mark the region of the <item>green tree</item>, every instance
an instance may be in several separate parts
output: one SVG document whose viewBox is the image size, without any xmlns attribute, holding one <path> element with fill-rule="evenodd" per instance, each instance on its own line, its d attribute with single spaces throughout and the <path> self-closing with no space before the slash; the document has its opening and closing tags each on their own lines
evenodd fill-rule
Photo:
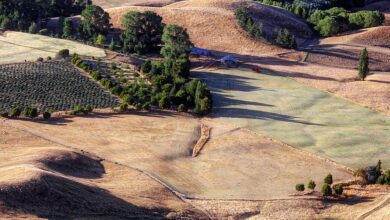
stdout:
<svg viewBox="0 0 390 220">
<path fill-rule="evenodd" d="M 365 80 L 365 79 L 369 72 L 369 57 L 368 53 L 367 48 L 364 48 L 361 53 L 360 55 L 359 62 L 358 70 L 358 75 L 360 80 Z"/>
<path fill-rule="evenodd" d="M 105 45 L 106 37 L 104 35 L 100 34 L 99 34 L 96 39 L 95 41 L 95 45 L 102 47 Z"/>
<path fill-rule="evenodd" d="M 124 31 L 121 36 L 122 50 L 125 52 L 142 54 L 156 50 L 161 43 L 161 40 L 164 28 L 164 24 L 162 22 L 162 17 L 155 13 L 150 11 L 142 12 L 144 13 L 133 11 L 124 15 L 122 19 L 122 27 Z"/>
<path fill-rule="evenodd" d="M 115 43 L 114 38 L 111 38 L 111 41 L 109 45 L 109 50 L 113 51 L 114 49 L 115 51 Z"/>
<path fill-rule="evenodd" d="M 335 193 L 338 195 L 342 195 L 343 191 L 343 186 L 341 184 L 337 184 L 334 188 Z"/>
<path fill-rule="evenodd" d="M 313 28 L 316 30 L 323 36 L 327 37 L 330 36 L 337 34 L 340 30 L 340 26 L 336 18 L 334 17 L 326 17 L 318 22 L 318 24 Z"/>
<path fill-rule="evenodd" d="M 82 21 L 80 26 L 82 34 L 85 39 L 89 39 L 93 37 L 95 37 L 100 34 L 104 35 L 109 31 L 110 27 L 111 27 L 109 14 L 102 9 L 101 7 L 94 5 L 89 5 L 82 11 L 81 15 L 82 17 Z"/>
<path fill-rule="evenodd" d="M 164 57 L 164 61 L 165 73 L 173 76 L 174 77 L 179 77 L 188 78 L 190 70 L 191 64 L 189 58 L 190 50 L 193 45 L 190 40 L 188 33 L 185 29 L 177 25 L 169 25 L 164 28 L 164 32 L 162 38 L 164 45 L 162 49 L 161 48 L 161 53 Z"/>
<path fill-rule="evenodd" d="M 29 33 L 34 34 L 38 33 L 38 28 L 35 22 L 32 22 L 29 28 Z"/>
<path fill-rule="evenodd" d="M 289 49 L 296 49 L 297 47 L 297 45 L 295 37 L 288 29 L 284 28 L 282 30 L 281 28 L 278 32 L 276 40 L 275 39 L 276 44 L 280 45 L 282 47 Z"/>
<path fill-rule="evenodd" d="M 312 180 L 310 180 L 308 184 L 308 188 L 314 190 L 316 186 L 316 183 Z"/>
<path fill-rule="evenodd" d="M 64 20 L 63 26 L 63 30 L 62 33 L 63 31 L 62 37 L 65 38 L 70 38 L 73 34 L 73 23 L 71 19 L 68 18 Z"/>
<path fill-rule="evenodd" d="M 21 113 L 21 109 L 19 107 L 15 107 L 11 109 L 10 113 L 10 117 L 14 118 L 19 117 Z"/>
<path fill-rule="evenodd" d="M 295 187 L 296 191 L 301 192 L 302 192 L 306 189 L 305 188 L 304 184 L 297 184 Z"/>
<path fill-rule="evenodd" d="M 321 192 L 323 196 L 331 196 L 332 194 L 332 190 L 329 184 L 325 183 L 322 188 Z"/>
<path fill-rule="evenodd" d="M 324 183 L 331 185 L 333 182 L 333 178 L 331 174 L 328 174 L 324 179 Z"/>
<path fill-rule="evenodd" d="M 43 113 L 43 118 L 46 119 L 50 119 L 51 117 L 51 113 L 46 111 L 46 112 Z"/>
</svg>

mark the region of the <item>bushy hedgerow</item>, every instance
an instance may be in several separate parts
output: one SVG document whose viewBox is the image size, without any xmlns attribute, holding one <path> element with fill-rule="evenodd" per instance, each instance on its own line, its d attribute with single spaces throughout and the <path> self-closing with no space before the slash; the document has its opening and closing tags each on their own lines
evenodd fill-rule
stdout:
<svg viewBox="0 0 390 220">
<path fill-rule="evenodd" d="M 250 36 L 258 40 L 263 39 L 262 26 L 256 23 L 251 16 L 248 8 L 244 5 L 240 5 L 235 11 L 235 16 L 241 28 L 245 30 Z"/>
<path fill-rule="evenodd" d="M 343 32 L 356 29 L 372 27 L 380 25 L 384 22 L 384 15 L 377 11 L 361 11 L 353 13 L 348 11 L 343 8 L 336 7 L 326 10 L 318 10 L 311 14 L 309 18 L 308 17 L 308 22 L 313 25 L 314 29 L 318 31 L 322 36 L 331 36 Z"/>
</svg>

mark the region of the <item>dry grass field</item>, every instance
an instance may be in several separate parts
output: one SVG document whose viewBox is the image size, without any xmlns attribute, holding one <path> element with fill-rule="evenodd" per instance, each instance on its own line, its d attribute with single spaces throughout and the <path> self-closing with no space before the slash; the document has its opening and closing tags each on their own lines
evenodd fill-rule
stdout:
<svg viewBox="0 0 390 220">
<path fill-rule="evenodd" d="M 1 152 L 8 152 L 0 154 L 0 218 L 26 218 L 30 219 L 41 218 L 53 219 L 68 218 L 120 219 L 139 218 L 162 218 L 168 214 L 172 216 L 198 218 L 206 217 L 203 213 L 179 198 L 160 184 L 139 171 L 91 156 L 82 152 L 73 150 L 11 127 L 1 122 L 0 131 L 0 146 Z"/>
<path fill-rule="evenodd" d="M 210 50 L 244 54 L 274 54 L 287 51 L 278 47 L 251 39 L 244 33 L 236 23 L 234 16 L 234 7 L 243 2 L 248 2 L 250 1 L 236 0 L 232 1 L 224 0 L 194 0 L 190 1 L 179 2 L 162 8 L 134 7 L 123 7 L 107 9 L 110 15 L 114 27 L 121 27 L 121 17 L 127 12 L 134 10 L 151 10 L 161 15 L 165 24 L 178 24 L 187 28 L 192 41 L 196 46 L 206 48 Z M 251 7 L 259 16 L 258 20 L 264 22 L 264 28 L 267 33 L 276 28 L 285 27 L 289 27 L 300 36 L 306 36 L 311 33 L 310 28 L 294 15 L 288 12 L 279 10 L 273 7 L 251 3 Z"/>
<path fill-rule="evenodd" d="M 168 5 L 182 0 L 94 0 L 93 3 L 100 6 L 105 9 L 110 8 L 116 7 L 131 6 L 143 6 L 160 7 Z"/>
<path fill-rule="evenodd" d="M 81 55 L 89 56 L 102 57 L 106 56 L 104 50 L 94 47 L 89 46 L 79 43 L 67 40 L 62 39 L 58 39 L 40 35 L 33 35 L 25 33 L 19 32 L 6 32 L 4 36 L 0 36 L 0 47 L 1 51 L 0 56 L 0 64 L 15 63 L 27 61 L 36 61 L 40 57 L 45 58 L 49 56 L 54 58 L 56 53 L 60 50 L 65 49 L 69 49 L 71 53 L 77 53 Z"/>
<path fill-rule="evenodd" d="M 127 115 L 110 115 L 100 114 L 83 117 L 70 117 L 45 123 L 37 123 L 25 121 L 6 121 L 5 123 L 30 132 L 59 144 L 85 151 L 114 162 L 146 171 L 164 183 L 172 189 L 178 191 L 183 197 L 205 199 L 247 199 L 262 200 L 284 198 L 289 198 L 295 191 L 294 187 L 297 182 L 306 182 L 311 179 L 321 182 L 324 176 L 329 172 L 333 173 L 336 180 L 345 180 L 351 178 L 350 174 L 342 167 L 299 151 L 278 142 L 257 135 L 245 129 L 236 129 L 228 125 L 206 120 L 202 122 L 207 124 L 211 129 L 211 137 L 197 157 L 192 158 L 192 150 L 200 136 L 200 119 L 168 113 L 141 113 Z"/>
</svg>

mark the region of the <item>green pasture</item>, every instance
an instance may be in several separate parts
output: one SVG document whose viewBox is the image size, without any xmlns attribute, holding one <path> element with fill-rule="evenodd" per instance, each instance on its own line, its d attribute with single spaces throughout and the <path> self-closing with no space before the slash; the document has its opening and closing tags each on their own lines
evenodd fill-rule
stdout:
<svg viewBox="0 0 390 220">
<path fill-rule="evenodd" d="M 357 168 L 368 165 L 375 165 L 378 160 L 382 160 L 384 167 L 390 168 L 390 118 L 386 115 L 358 105 L 346 100 L 297 82 L 289 78 L 275 75 L 271 72 L 255 73 L 246 69 L 221 69 L 213 71 L 195 71 L 195 76 L 205 80 L 213 92 L 214 106 L 212 117 L 225 122 L 250 129 L 255 132 L 278 140 L 298 148 L 335 161 L 353 168 Z"/>
</svg>

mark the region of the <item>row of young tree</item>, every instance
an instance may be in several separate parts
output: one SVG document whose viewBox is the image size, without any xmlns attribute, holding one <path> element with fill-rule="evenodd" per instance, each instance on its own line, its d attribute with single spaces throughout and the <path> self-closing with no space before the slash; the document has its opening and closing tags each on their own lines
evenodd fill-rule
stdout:
<svg viewBox="0 0 390 220">
<path fill-rule="evenodd" d="M 38 117 L 40 112 L 39 111 L 37 108 L 29 107 L 27 106 L 23 108 L 23 109 L 19 107 L 15 107 L 11 109 L 8 111 L 0 112 L 0 116 L 3 117 L 17 118 L 21 116 L 23 116 L 27 118 L 33 119 Z M 42 117 L 45 119 L 49 119 L 51 116 L 51 112 L 49 111 L 44 111 L 46 112 L 42 112 Z"/>
<path fill-rule="evenodd" d="M 323 185 L 321 189 L 321 194 L 326 197 L 328 196 L 332 196 L 334 190 L 334 194 L 339 196 L 343 194 L 343 185 L 341 184 L 336 184 L 332 187 L 333 182 L 333 178 L 332 174 L 328 174 L 324 179 L 324 181 Z M 296 191 L 301 192 L 305 191 L 305 185 L 301 183 L 295 186 Z M 311 190 L 315 190 L 316 186 L 316 183 L 312 180 L 311 179 L 308 183 L 307 187 Z"/>
<path fill-rule="evenodd" d="M 270 39 L 265 37 L 262 30 L 262 25 L 258 24 L 252 17 L 249 8 L 242 4 L 235 11 L 235 16 L 237 21 L 241 28 L 245 30 L 251 37 L 258 40 L 262 40 L 270 43 L 278 45 L 284 48 L 291 49 L 296 49 L 297 45 L 295 37 L 289 30 L 285 28 L 277 30 L 275 39 Z"/>
<path fill-rule="evenodd" d="M 124 15 L 122 22 L 124 31 L 121 35 L 121 39 L 122 51 L 128 53 L 135 53 L 142 54 L 152 52 L 160 51 L 162 59 L 153 61 L 148 60 L 142 64 L 141 70 L 150 80 L 151 84 L 141 80 L 122 86 L 117 83 L 112 79 L 103 77 L 99 70 L 92 70 L 77 56 L 72 59 L 73 63 L 91 74 L 91 76 L 97 80 L 114 94 L 120 96 L 125 103 L 135 106 L 138 109 L 148 109 L 153 106 L 163 109 L 175 107 L 180 111 L 186 111 L 191 109 L 198 114 L 206 114 L 211 111 L 212 105 L 212 101 L 211 94 L 205 83 L 199 80 L 189 78 L 191 64 L 189 56 L 191 49 L 193 45 L 186 30 L 178 25 L 164 25 L 160 16 L 155 13 L 150 11 L 144 12 L 130 12 Z"/>
</svg>

